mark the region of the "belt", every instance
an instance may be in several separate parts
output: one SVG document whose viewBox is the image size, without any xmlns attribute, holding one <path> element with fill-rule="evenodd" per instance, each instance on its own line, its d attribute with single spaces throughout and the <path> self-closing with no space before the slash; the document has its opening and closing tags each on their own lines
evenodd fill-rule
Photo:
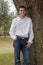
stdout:
<svg viewBox="0 0 43 65">
<path fill-rule="evenodd" d="M 29 38 L 18 36 L 16 34 L 17 38 L 23 39 L 27 39 Z"/>
</svg>

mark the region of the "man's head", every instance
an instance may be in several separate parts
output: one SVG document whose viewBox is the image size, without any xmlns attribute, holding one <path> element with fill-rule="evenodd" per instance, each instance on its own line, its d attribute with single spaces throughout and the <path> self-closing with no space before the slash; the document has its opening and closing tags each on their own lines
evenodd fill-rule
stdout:
<svg viewBox="0 0 43 65">
<path fill-rule="evenodd" d="M 18 12 L 21 17 L 24 17 L 26 14 L 26 7 L 22 6 L 19 6 L 19 8 Z"/>
</svg>

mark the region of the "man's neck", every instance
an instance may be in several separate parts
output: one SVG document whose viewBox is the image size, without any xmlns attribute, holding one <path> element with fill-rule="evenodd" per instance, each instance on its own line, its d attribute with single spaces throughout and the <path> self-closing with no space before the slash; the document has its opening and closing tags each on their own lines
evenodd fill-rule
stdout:
<svg viewBox="0 0 43 65">
<path fill-rule="evenodd" d="M 20 18 L 23 19 L 25 18 L 25 16 L 21 16 L 19 15 Z"/>
</svg>

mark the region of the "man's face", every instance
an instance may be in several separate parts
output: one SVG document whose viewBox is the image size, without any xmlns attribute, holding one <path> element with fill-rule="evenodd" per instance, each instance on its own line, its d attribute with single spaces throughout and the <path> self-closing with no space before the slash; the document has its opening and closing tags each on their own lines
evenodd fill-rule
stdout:
<svg viewBox="0 0 43 65">
<path fill-rule="evenodd" d="M 21 16 L 25 16 L 26 14 L 26 9 L 24 8 L 20 8 L 19 11 L 19 15 Z"/>
</svg>

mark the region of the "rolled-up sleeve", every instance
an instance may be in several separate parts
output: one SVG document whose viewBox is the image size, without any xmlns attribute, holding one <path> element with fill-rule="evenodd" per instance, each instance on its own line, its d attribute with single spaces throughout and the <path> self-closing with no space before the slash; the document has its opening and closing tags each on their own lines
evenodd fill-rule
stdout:
<svg viewBox="0 0 43 65">
<path fill-rule="evenodd" d="M 15 26 L 15 20 L 12 20 L 12 23 L 10 28 L 9 35 L 10 35 L 12 39 L 16 39 L 17 38 L 15 34 L 16 27 Z"/>
<path fill-rule="evenodd" d="M 31 19 L 30 21 L 30 27 L 29 31 L 30 29 L 29 34 L 29 38 L 28 42 L 33 43 L 34 35 L 33 28 L 33 24 Z"/>
</svg>

